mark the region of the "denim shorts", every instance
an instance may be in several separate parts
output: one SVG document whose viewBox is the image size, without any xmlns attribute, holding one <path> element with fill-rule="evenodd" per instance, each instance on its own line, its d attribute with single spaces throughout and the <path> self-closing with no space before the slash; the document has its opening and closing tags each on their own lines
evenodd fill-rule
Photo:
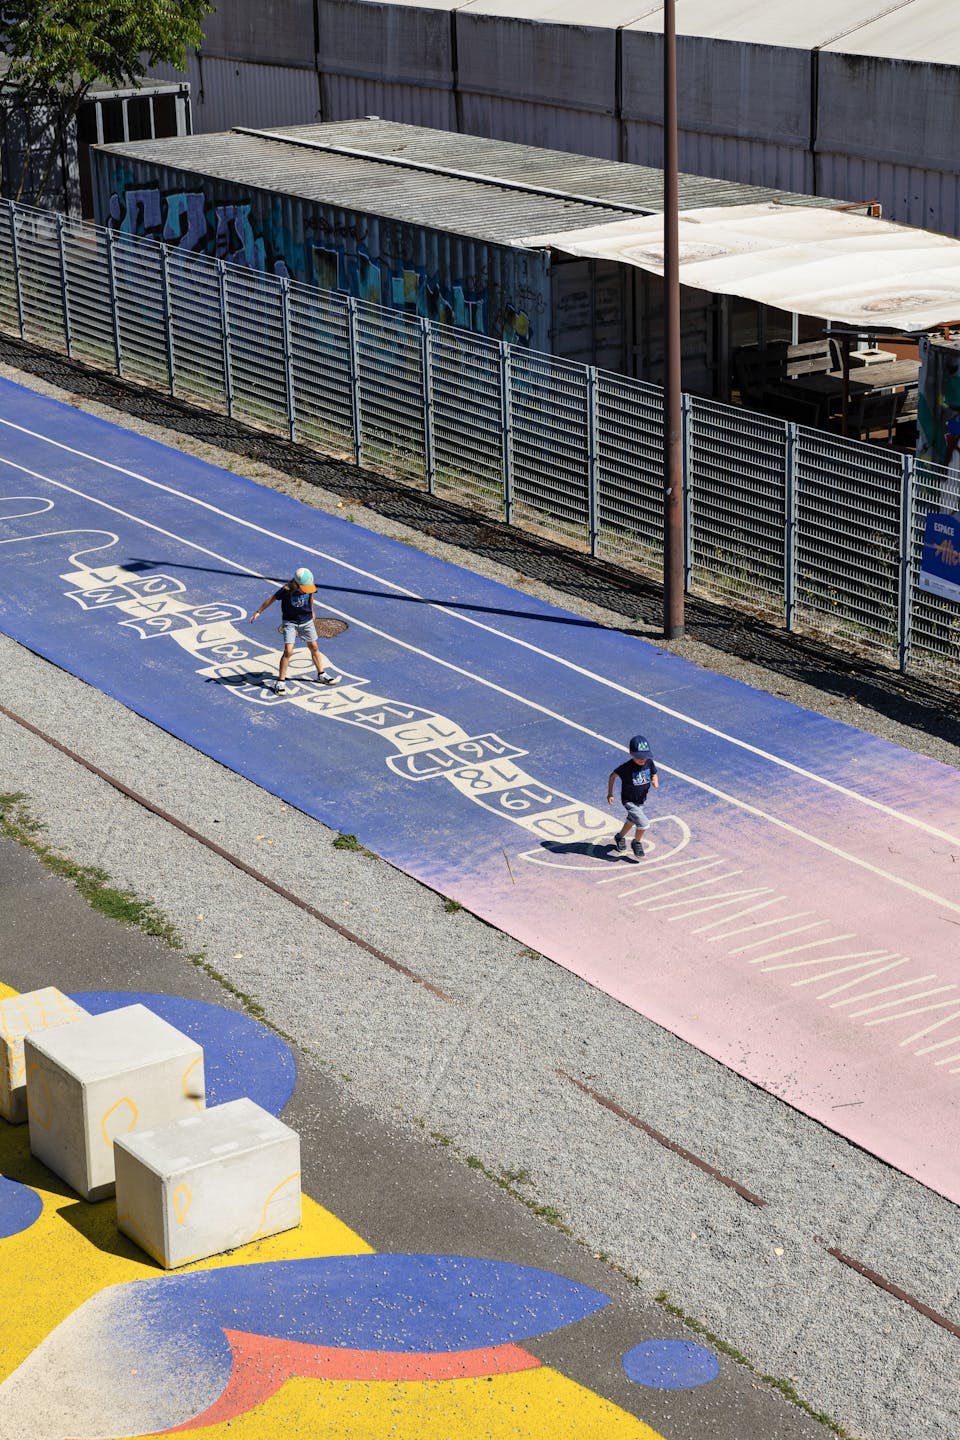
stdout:
<svg viewBox="0 0 960 1440">
<path fill-rule="evenodd" d="M 640 829 L 645 829 L 649 827 L 650 822 L 643 805 L 631 802 L 627 802 L 625 806 L 627 821 Z"/>
<path fill-rule="evenodd" d="M 297 638 L 306 642 L 316 642 L 318 638 L 313 619 L 301 623 L 284 621 L 282 627 L 284 645 L 293 645 Z"/>
</svg>

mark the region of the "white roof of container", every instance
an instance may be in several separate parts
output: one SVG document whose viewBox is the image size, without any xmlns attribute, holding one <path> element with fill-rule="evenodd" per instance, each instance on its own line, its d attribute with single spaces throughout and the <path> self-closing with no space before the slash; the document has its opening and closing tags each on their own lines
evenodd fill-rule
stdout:
<svg viewBox="0 0 960 1440">
<path fill-rule="evenodd" d="M 896 8 L 888 7 L 889 12 L 860 28 L 846 40 L 833 41 L 824 47 L 828 50 L 884 59 L 899 59 L 943 65 L 960 65 L 960 31 L 957 0 L 909 0 Z"/>
<path fill-rule="evenodd" d="M 605 29 L 624 27 L 641 16 L 662 9 L 661 3 L 641 0 L 596 0 L 586 5 L 583 0 L 466 0 L 465 4 L 448 6 L 472 15 L 500 17 L 511 20 L 544 22 Z"/>
<path fill-rule="evenodd" d="M 911 9 L 913 0 L 847 0 L 839 7 L 836 0 L 769 0 L 764 5 L 752 0 L 676 0 L 676 23 L 678 35 L 811 50 L 853 35 L 859 27 L 894 9 Z M 661 4 L 655 13 L 641 16 L 625 28 L 662 33 L 664 24 L 664 8 Z M 944 0 L 944 9 L 956 0 Z"/>
<path fill-rule="evenodd" d="M 868 331 L 886 329 L 912 333 L 960 319 L 960 240 L 844 211 L 778 205 L 774 203 L 689 210 L 679 216 L 681 284 L 717 294 L 732 294 L 792 312 L 815 316 Z M 532 247 L 548 245 L 573 255 L 614 260 L 663 275 L 663 219 L 658 215 L 600 224 L 578 231 L 526 237 L 522 243 Z"/>
</svg>

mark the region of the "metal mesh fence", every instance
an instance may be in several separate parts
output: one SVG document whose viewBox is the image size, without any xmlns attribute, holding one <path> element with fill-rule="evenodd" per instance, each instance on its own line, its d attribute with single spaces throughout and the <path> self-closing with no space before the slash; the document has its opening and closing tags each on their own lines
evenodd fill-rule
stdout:
<svg viewBox="0 0 960 1440">
<path fill-rule="evenodd" d="M 787 435 L 785 424 L 739 409 L 693 398 L 688 407 L 686 461 L 689 523 L 688 546 L 690 582 L 695 589 L 768 616 L 782 615 L 786 582 L 785 540 L 786 524 Z"/>
<path fill-rule="evenodd" d="M 351 374 L 349 310 L 345 297 L 316 290 L 300 283 L 290 282 L 289 315 L 293 408 L 293 431 L 295 438 L 342 455 L 357 456 Z"/>
<path fill-rule="evenodd" d="M 798 429 L 796 455 L 797 517 L 797 623 L 859 648 L 897 654 L 900 583 L 900 528 L 903 463 L 899 454 L 807 429 Z"/>
<path fill-rule="evenodd" d="M 5 201 L 0 202 L 0 329 L 71 356 L 428 488 L 515 523 L 529 524 L 620 563 L 659 573 L 663 550 L 663 393 L 656 386 L 438 325 L 420 318 Z M 960 484 L 954 471 L 912 461 L 890 450 L 843 439 L 702 399 L 687 398 L 684 414 L 688 586 L 738 607 L 820 633 L 858 652 L 955 683 L 960 672 L 960 606 L 921 585 L 924 527 L 929 513 L 960 512 Z"/>
<path fill-rule="evenodd" d="M 432 431 L 435 492 L 462 499 L 501 518 L 505 515 L 504 478 L 504 436 L 501 379 L 501 349 L 499 344 L 441 326 L 429 326 Z"/>
<path fill-rule="evenodd" d="M 589 457 L 587 379 L 585 367 L 544 355 L 513 350 L 510 359 L 509 399 L 514 515 L 581 541 L 590 541 Z"/>
<path fill-rule="evenodd" d="M 118 236 L 113 245 L 112 263 L 116 306 L 116 320 L 124 375 L 150 385 L 166 388 L 169 383 L 169 362 L 164 303 L 163 252 L 155 246 L 133 237 Z M 71 282 L 70 292 L 72 304 L 73 286 Z"/>
<path fill-rule="evenodd" d="M 657 571 L 663 567 L 663 393 L 659 388 L 607 372 L 598 372 L 597 395 L 597 491 L 598 553 L 617 562 Z"/>
<path fill-rule="evenodd" d="M 914 466 L 913 503 L 910 516 L 911 585 L 909 619 L 909 649 L 913 669 L 936 678 L 951 678 L 955 681 L 960 671 L 960 604 L 922 588 L 918 580 L 927 515 L 960 511 L 960 477 L 956 470 L 924 462 Z"/>
<path fill-rule="evenodd" d="M 417 320 L 383 308 L 358 303 L 355 310 L 358 390 L 361 418 L 363 463 L 396 476 L 420 482 L 426 481 L 424 382 L 422 327 Z"/>
</svg>

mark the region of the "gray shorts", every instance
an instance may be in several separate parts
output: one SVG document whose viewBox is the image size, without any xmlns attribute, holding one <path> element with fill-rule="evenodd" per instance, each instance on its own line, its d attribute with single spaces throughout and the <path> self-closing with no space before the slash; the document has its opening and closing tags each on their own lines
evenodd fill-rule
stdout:
<svg viewBox="0 0 960 1440">
<path fill-rule="evenodd" d="M 642 830 L 649 827 L 650 821 L 646 813 L 644 806 L 636 803 L 627 803 L 625 806 L 627 821 Z"/>
<path fill-rule="evenodd" d="M 308 643 L 317 641 L 318 637 L 313 619 L 300 623 L 283 621 L 282 630 L 284 645 L 293 645 L 297 638 Z"/>
</svg>

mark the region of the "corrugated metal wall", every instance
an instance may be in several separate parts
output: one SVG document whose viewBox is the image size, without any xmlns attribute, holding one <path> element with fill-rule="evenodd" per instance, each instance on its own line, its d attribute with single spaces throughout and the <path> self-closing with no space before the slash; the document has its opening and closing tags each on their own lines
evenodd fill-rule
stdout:
<svg viewBox="0 0 960 1440">
<path fill-rule="evenodd" d="M 548 252 L 521 250 L 227 182 L 102 150 L 94 150 L 94 202 L 97 221 L 256 269 L 287 275 L 309 284 L 497 338 L 548 352 L 550 339 L 550 262 Z"/>
<path fill-rule="evenodd" d="M 366 114 L 653 166 L 661 165 L 662 6 L 599 0 L 589 7 L 557 0 L 409 0 L 405 5 L 350 0 L 233 0 L 208 20 L 203 64 L 190 60 L 196 131 L 214 131 L 235 124 L 270 126 L 315 117 L 337 121 Z M 960 62 L 951 0 L 915 0 L 904 6 L 869 0 L 848 7 L 770 0 L 763 8 L 702 2 L 680 6 L 679 22 L 709 33 L 679 36 L 680 167 L 695 173 L 859 201 L 879 200 L 887 217 L 960 235 L 960 191 L 955 138 L 960 132 Z"/>
</svg>

